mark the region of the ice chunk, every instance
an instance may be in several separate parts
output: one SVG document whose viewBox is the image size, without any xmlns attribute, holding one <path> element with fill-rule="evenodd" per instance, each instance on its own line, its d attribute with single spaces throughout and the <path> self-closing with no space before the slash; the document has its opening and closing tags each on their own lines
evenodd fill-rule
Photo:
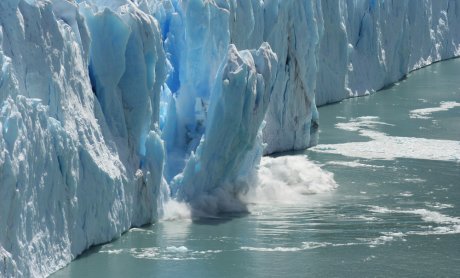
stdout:
<svg viewBox="0 0 460 278">
<path fill-rule="evenodd" d="M 197 209 L 212 213 L 223 211 L 244 209 L 238 205 L 236 198 L 237 194 L 245 189 L 244 183 L 237 182 L 245 160 L 254 150 L 260 156 L 256 144 L 260 143 L 256 139 L 266 112 L 270 98 L 272 74 L 272 65 L 276 63 L 276 56 L 271 50 L 268 44 L 264 43 L 257 51 L 238 51 L 234 45 L 229 46 L 227 60 L 220 69 L 217 79 L 220 83 L 215 87 L 211 97 L 207 128 L 205 133 L 196 151 L 187 162 L 182 176 L 176 178 L 173 182 L 178 198 L 189 202 Z M 249 169 L 255 169 L 258 159 L 252 159 L 254 165 L 248 165 Z"/>
</svg>

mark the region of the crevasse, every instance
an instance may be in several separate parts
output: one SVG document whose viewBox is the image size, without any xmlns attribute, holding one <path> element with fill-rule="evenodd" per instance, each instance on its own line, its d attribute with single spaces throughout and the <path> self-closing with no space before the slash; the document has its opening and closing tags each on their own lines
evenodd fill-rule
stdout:
<svg viewBox="0 0 460 278">
<path fill-rule="evenodd" d="M 246 205 L 238 199 L 239 193 L 247 191 L 257 178 L 255 171 L 263 154 L 306 148 L 316 144 L 319 120 L 316 106 L 376 91 L 400 79 L 410 71 L 460 54 L 460 2 L 453 0 L 406 0 L 396 1 L 340 0 L 336 1 L 256 0 L 1 0 L 0 8 L 0 276 L 41 276 L 49 274 L 64 266 L 90 246 L 112 240 L 131 227 L 153 222 L 161 216 L 164 202 L 171 198 L 190 203 L 195 212 L 210 213 L 232 210 L 244 210 Z"/>
</svg>

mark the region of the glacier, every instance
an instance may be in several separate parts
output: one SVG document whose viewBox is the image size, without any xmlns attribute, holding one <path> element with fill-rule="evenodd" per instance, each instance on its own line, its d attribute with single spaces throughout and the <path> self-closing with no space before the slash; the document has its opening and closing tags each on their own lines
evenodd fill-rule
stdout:
<svg viewBox="0 0 460 278">
<path fill-rule="evenodd" d="M 194 213 L 210 214 L 227 211 L 242 211 L 246 209 L 240 193 L 257 191 L 253 184 L 267 183 L 258 170 L 275 165 L 280 173 L 279 164 L 265 159 L 260 167 L 262 156 L 278 152 L 303 149 L 316 145 L 318 139 L 319 117 L 317 106 L 371 93 L 402 79 L 409 72 L 430 64 L 460 55 L 460 2 L 453 0 L 341 0 L 335 1 L 253 0 L 1 0 L 0 8 L 0 276 L 45 276 L 63 267 L 89 247 L 112 240 L 130 228 L 154 222 L 162 216 L 170 201 L 183 202 L 191 206 Z"/>
</svg>

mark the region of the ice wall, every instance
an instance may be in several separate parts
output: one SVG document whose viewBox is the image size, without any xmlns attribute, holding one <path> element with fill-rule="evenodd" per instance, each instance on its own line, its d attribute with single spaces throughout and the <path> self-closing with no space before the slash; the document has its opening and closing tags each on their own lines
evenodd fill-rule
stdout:
<svg viewBox="0 0 460 278">
<path fill-rule="evenodd" d="M 194 142 L 182 157 L 186 158 L 196 147 L 203 121 L 189 116 L 200 113 L 194 104 L 207 98 L 197 97 L 196 91 L 209 95 L 209 81 L 201 79 L 215 76 L 216 68 L 215 63 L 223 57 L 222 46 L 229 41 L 239 49 L 256 49 L 263 42 L 268 42 L 278 57 L 277 78 L 273 88 L 272 100 L 265 118 L 266 124 L 264 130 L 265 154 L 295 149 L 302 149 L 317 143 L 318 114 L 315 106 L 338 101 L 348 97 L 364 95 L 376 91 L 401 79 L 409 72 L 437 61 L 458 56 L 460 40 L 459 27 L 459 2 L 454 0 L 390 1 L 350 0 L 329 1 L 325 0 L 306 1 L 278 0 L 178 1 L 140 1 L 145 10 L 155 15 L 160 21 L 165 40 L 165 51 L 170 54 L 173 71 L 169 78 L 168 85 L 173 93 L 177 91 L 182 107 L 184 96 L 179 93 L 187 90 L 189 108 L 176 110 L 180 118 L 187 118 L 187 122 L 179 121 L 179 129 L 187 131 L 174 135 L 182 141 L 178 149 L 183 148 L 183 142 Z M 202 77 L 203 70 L 209 73 L 205 78 L 192 75 L 199 72 Z M 183 167 L 171 171 L 170 178 L 181 171 Z M 206 66 L 197 68 L 197 61 L 205 61 Z M 203 101 L 205 107 L 208 101 Z M 214 63 L 210 63 L 211 56 Z"/>
<path fill-rule="evenodd" d="M 232 1 L 231 24 L 231 40 L 238 48 L 255 48 L 263 41 L 267 41 L 278 56 L 277 79 L 272 88 L 273 94 L 265 119 L 266 125 L 263 131 L 263 139 L 266 144 L 264 152 L 266 154 L 283 151 L 303 149 L 316 143 L 318 120 L 314 94 L 316 85 L 316 76 L 318 64 L 317 54 L 319 50 L 319 40 L 323 31 L 321 2 L 316 0 L 310 1 L 298 1 L 294 0 L 280 1 Z"/>
<path fill-rule="evenodd" d="M 459 22 L 459 2 L 454 0 L 421 0 L 383 1 L 359 0 L 321 1 L 233 0 L 210 2 L 222 9 L 228 9 L 230 41 L 239 49 L 255 49 L 264 41 L 269 43 L 279 59 L 277 73 L 278 77 L 273 89 L 272 100 L 265 119 L 264 138 L 266 154 L 293 149 L 301 149 L 316 144 L 318 120 L 316 106 L 338 101 L 349 97 L 362 95 L 378 90 L 399 80 L 411 71 L 434 62 L 458 56 L 460 43 Z M 182 29 L 193 29 L 208 30 L 207 36 L 218 38 L 227 32 L 221 17 L 215 24 L 209 24 L 212 13 L 204 10 L 194 12 L 204 14 L 210 28 L 202 24 L 191 24 L 182 18 L 187 18 L 180 1 L 164 1 L 160 3 L 154 1 L 149 10 L 159 18 L 167 34 L 172 34 L 171 28 L 180 20 Z M 180 72 L 195 71 L 182 62 Z M 215 53 L 215 48 L 201 44 L 200 49 L 207 48 L 210 53 Z M 188 60 L 186 55 L 173 55 L 175 60 Z M 221 31 L 215 35 L 216 26 L 221 26 Z M 183 80 L 179 75 L 175 80 Z M 181 85 L 176 82 L 174 87 Z"/>
<path fill-rule="evenodd" d="M 316 101 L 318 105 L 339 101 L 347 97 L 358 96 L 378 90 L 399 80 L 411 71 L 438 61 L 458 56 L 460 52 L 460 2 L 455 0 L 436 0 L 366 1 L 362 0 L 354 1 L 334 1 L 322 0 L 322 7 L 324 22 L 324 34 L 322 38 L 318 59 L 319 69 L 317 77 L 316 96 Z"/>
<path fill-rule="evenodd" d="M 266 124 L 264 131 L 265 153 L 304 148 L 315 144 L 318 122 L 314 94 L 315 90 L 319 41 L 322 33 L 321 1 L 260 1 L 256 0 L 244 1 L 203 1 L 199 0 L 187 1 L 172 1 L 141 1 L 141 7 L 158 18 L 164 34 L 166 52 L 169 53 L 173 70 L 167 83 L 173 94 L 177 95 L 174 101 L 177 115 L 174 119 L 176 133 L 172 133 L 166 122 L 168 135 L 175 138 L 168 144 L 168 152 L 176 165 L 182 149 L 187 149 L 181 157 L 186 159 L 190 152 L 196 149 L 197 144 L 204 130 L 200 107 L 204 105 L 204 115 L 207 108 L 210 88 L 217 72 L 217 66 L 222 62 L 227 44 L 232 43 L 239 49 L 256 49 L 264 42 L 268 42 L 278 57 L 276 80 L 273 84 L 271 100 L 266 117 Z M 181 171 L 183 167 L 177 167 L 169 172 L 170 179 Z M 196 67 L 201 62 L 202 66 Z"/>
<path fill-rule="evenodd" d="M 169 180 L 182 171 L 186 160 L 197 147 L 206 128 L 207 111 L 210 104 L 211 93 L 215 85 L 217 73 L 219 68 L 226 58 L 229 43 L 228 18 L 228 4 L 223 0 L 221 6 L 217 3 L 198 0 L 176 3 L 176 9 L 171 5 L 168 10 L 169 16 L 169 22 L 160 21 L 163 30 L 169 30 L 164 36 L 165 42 L 165 49 L 168 54 L 171 65 L 171 71 L 166 84 L 172 94 L 169 100 L 169 109 L 164 113 L 167 113 L 163 137 L 166 143 L 167 155 L 167 162 L 166 176 Z"/>
<path fill-rule="evenodd" d="M 460 2 L 453 0 L 412 0 L 390 1 L 379 0 L 265 1 L 235 0 L 231 2 L 230 24 L 231 40 L 238 48 L 256 48 L 261 41 L 268 41 L 279 59 L 278 74 L 269 109 L 266 116 L 266 126 L 264 130 L 265 154 L 294 149 L 301 149 L 316 144 L 318 119 L 316 105 L 322 105 L 354 96 L 359 96 L 378 90 L 399 80 L 411 71 L 438 61 L 458 56 L 460 52 Z"/>
<path fill-rule="evenodd" d="M 164 81 L 166 70 L 160 32 L 154 19 L 139 10 L 127 0 L 120 9 L 104 10 L 91 5 L 77 6 L 67 1 L 21 1 L 5 0 L 0 2 L 0 69 L 0 277 L 34 276 L 39 277 L 51 273 L 64 266 L 84 250 L 92 245 L 109 241 L 134 225 L 149 223 L 157 218 L 157 201 L 162 180 L 163 148 L 158 129 L 159 87 Z"/>
</svg>

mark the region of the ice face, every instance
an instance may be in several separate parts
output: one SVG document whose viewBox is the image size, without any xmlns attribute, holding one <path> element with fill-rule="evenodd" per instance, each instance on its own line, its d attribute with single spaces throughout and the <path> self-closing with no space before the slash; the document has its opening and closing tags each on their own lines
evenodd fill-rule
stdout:
<svg viewBox="0 0 460 278">
<path fill-rule="evenodd" d="M 246 209 L 238 196 L 258 179 L 256 169 L 263 154 L 304 148 L 317 144 L 318 116 L 316 106 L 377 90 L 400 79 L 411 70 L 460 54 L 460 4 L 449 0 L 393 1 L 343 0 L 336 1 L 258 0 L 138 0 L 134 1 L 122 0 L 1 0 L 0 8 L 0 276 L 44 276 L 63 266 L 91 245 L 109 241 L 130 227 L 155 221 L 162 212 L 165 201 L 184 202 L 197 214 Z"/>
<path fill-rule="evenodd" d="M 140 225 L 156 220 L 158 212 L 157 203 L 161 185 L 164 152 L 158 129 L 159 89 L 165 78 L 164 54 L 159 31 L 153 19 L 132 7 L 132 11 L 124 15 L 108 10 L 100 12 L 88 6 L 81 6 L 82 14 L 76 5 L 63 1 L 44 2 L 2 1 L 0 5 L 0 20 L 3 36 L 0 54 L 2 64 L 0 88 L 1 103 L 0 114 L 0 195 L 2 199 L 0 213 L 1 276 L 42 276 L 57 270 L 90 246 L 111 240 L 134 225 Z M 111 49 L 98 52 L 104 43 L 113 43 L 125 49 Z M 124 80 L 132 77 L 134 71 L 140 75 L 134 84 Z M 128 94 L 142 94 L 141 102 L 128 98 Z M 123 129 L 112 121 L 116 116 L 120 116 Z M 98 83 L 89 79 L 92 74 L 104 82 Z M 120 45 L 119 37 L 126 38 L 126 45 Z M 113 88 L 112 95 L 103 94 L 109 90 Z M 102 30 L 99 37 L 93 30 Z M 92 15 L 99 20 L 90 21 Z"/>
<path fill-rule="evenodd" d="M 247 184 L 240 181 L 248 178 L 248 169 L 255 169 L 261 157 L 262 143 L 257 137 L 269 104 L 272 84 L 266 81 L 273 80 L 274 73 L 272 67 L 277 63 L 276 56 L 265 42 L 257 51 L 238 51 L 234 45 L 230 45 L 227 56 L 227 61 L 221 68 L 217 75 L 217 83 L 211 96 L 206 131 L 196 151 L 187 162 L 183 173 L 176 178 L 172 183 L 179 199 L 191 203 L 195 209 L 209 213 L 224 211 L 241 210 L 245 208 L 238 204 L 235 194 L 242 191 Z"/>
<path fill-rule="evenodd" d="M 460 39 L 459 28 L 460 24 L 459 9 L 459 4 L 454 1 L 433 1 L 425 0 L 420 2 L 410 1 L 322 1 L 322 6 L 324 22 L 324 32 L 319 53 L 319 69 L 317 77 L 316 96 L 316 101 L 318 105 L 338 101 L 351 96 L 358 96 L 380 89 L 401 79 L 409 72 L 437 61 L 458 56 Z"/>
<path fill-rule="evenodd" d="M 182 171 L 186 159 L 197 147 L 206 128 L 206 121 L 211 93 L 216 82 L 216 76 L 219 68 L 225 59 L 230 39 L 228 30 L 229 18 L 228 7 L 209 1 L 186 1 L 177 4 L 175 9 L 169 7 L 169 22 L 163 24 L 163 28 L 169 30 L 164 39 L 165 50 L 169 53 L 169 59 L 172 69 L 166 84 L 172 93 L 167 114 L 163 136 L 167 147 L 167 166 L 166 175 L 169 180 Z"/>
</svg>

